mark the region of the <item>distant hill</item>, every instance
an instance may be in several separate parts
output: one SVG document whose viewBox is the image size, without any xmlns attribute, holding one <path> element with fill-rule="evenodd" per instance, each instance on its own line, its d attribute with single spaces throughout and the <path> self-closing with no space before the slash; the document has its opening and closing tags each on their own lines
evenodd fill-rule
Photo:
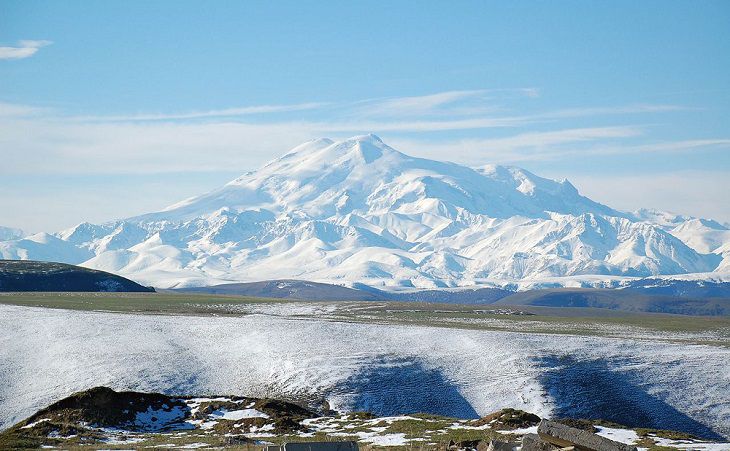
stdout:
<svg viewBox="0 0 730 451">
<path fill-rule="evenodd" d="M 666 279 L 647 278 L 631 281 L 623 290 L 635 293 L 657 295 L 667 295 L 686 298 L 701 298 L 716 297 L 730 298 L 730 282 L 718 282 L 698 280 L 678 280 Z"/>
<path fill-rule="evenodd" d="M 187 288 L 174 290 L 184 292 L 244 296 L 299 300 L 318 300 L 329 301 L 333 300 L 352 301 L 386 300 L 377 289 L 372 293 L 360 290 L 329 284 L 297 280 L 276 280 L 246 283 L 237 283 L 223 284 L 204 287 Z"/>
<path fill-rule="evenodd" d="M 110 273 L 62 263 L 31 261 L 25 260 L 0 260 L 0 292 L 24 292 L 28 291 L 47 292 L 154 292 L 153 288 L 143 286 L 125 278 Z"/>
<path fill-rule="evenodd" d="M 497 301 L 494 305 L 549 307 L 584 307 L 609 309 L 636 312 L 645 312 L 696 315 L 730 315 L 730 297 L 686 297 L 658 294 L 648 294 L 632 289 L 584 289 L 558 288 L 518 292 Z"/>
<path fill-rule="evenodd" d="M 235 283 L 193 288 L 180 288 L 172 291 L 299 300 L 344 301 L 389 301 L 458 304 L 508 305 L 515 306 L 599 308 L 633 312 L 648 312 L 693 315 L 730 315 L 730 283 L 713 283 L 702 281 L 667 281 L 656 279 L 640 280 L 624 288 L 567 288 L 541 289 L 518 292 L 497 288 L 477 288 L 398 291 L 387 291 L 357 283 L 351 288 L 325 283 L 286 279 L 246 283 Z"/>
<path fill-rule="evenodd" d="M 283 279 L 278 280 L 244 283 L 234 283 L 200 287 L 176 289 L 172 291 L 214 294 L 247 296 L 299 300 L 316 300 L 329 301 L 333 300 L 350 301 L 383 301 L 428 302 L 470 304 L 490 304 L 514 292 L 497 288 L 482 288 L 451 290 L 444 289 L 420 290 L 397 292 L 385 291 L 362 284 L 357 284 L 352 288 L 331 284 L 298 280 Z"/>
</svg>

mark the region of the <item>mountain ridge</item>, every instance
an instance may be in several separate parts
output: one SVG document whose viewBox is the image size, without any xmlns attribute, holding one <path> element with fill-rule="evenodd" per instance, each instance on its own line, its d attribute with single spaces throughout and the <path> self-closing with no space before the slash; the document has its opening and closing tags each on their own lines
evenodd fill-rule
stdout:
<svg viewBox="0 0 730 451">
<path fill-rule="evenodd" d="M 177 203 L 160 211 L 98 225 L 85 223 L 54 234 L 41 234 L 0 243 L 0 257 L 54 259 L 121 274 L 163 288 L 270 279 L 302 279 L 348 285 L 362 283 L 383 288 L 437 288 L 491 284 L 496 286 L 565 277 L 633 278 L 698 274 L 698 279 L 730 272 L 730 231 L 717 222 L 647 210 L 631 213 L 621 212 L 583 196 L 568 180 L 553 181 L 516 167 L 488 165 L 478 168 L 408 156 L 388 146 L 376 135 L 362 135 L 339 141 L 320 139 L 306 142 L 257 170 L 246 173 L 218 189 Z"/>
</svg>

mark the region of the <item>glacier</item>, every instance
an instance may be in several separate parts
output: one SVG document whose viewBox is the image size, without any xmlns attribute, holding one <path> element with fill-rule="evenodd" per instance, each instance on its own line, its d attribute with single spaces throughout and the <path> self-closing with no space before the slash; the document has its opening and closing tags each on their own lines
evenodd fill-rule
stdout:
<svg viewBox="0 0 730 451">
<path fill-rule="evenodd" d="M 318 139 L 302 144 L 257 170 L 245 174 L 214 191 L 182 201 L 157 212 L 101 224 L 83 223 L 67 230 L 0 241 L 0 258 L 61 261 L 116 273 L 145 284 L 163 288 L 199 286 L 230 282 L 272 279 L 302 279 L 347 285 L 361 283 L 388 289 L 441 288 L 480 285 L 515 286 L 597 285 L 609 280 L 659 276 L 723 280 L 730 280 L 730 229 L 719 222 L 649 210 L 622 212 L 582 196 L 571 182 L 546 179 L 516 167 L 489 165 L 475 168 L 409 156 L 390 147 L 374 134 L 340 140 Z"/>
</svg>

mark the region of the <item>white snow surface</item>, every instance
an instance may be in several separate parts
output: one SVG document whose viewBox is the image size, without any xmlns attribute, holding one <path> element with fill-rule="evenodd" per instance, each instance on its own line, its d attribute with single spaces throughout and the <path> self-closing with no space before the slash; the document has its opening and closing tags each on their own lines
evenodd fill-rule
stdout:
<svg viewBox="0 0 730 451">
<path fill-rule="evenodd" d="M 2 226 L 0 226 L 0 241 L 4 241 L 18 239 L 24 237 L 24 232 L 19 229 Z"/>
<path fill-rule="evenodd" d="M 599 426 L 597 434 L 606 438 L 619 442 L 627 444 L 634 444 L 639 438 L 638 434 L 632 430 L 604 427 Z"/>
<path fill-rule="evenodd" d="M 630 379 L 636 389 L 726 436 L 730 435 L 730 349 L 705 345 L 677 344 L 645 340 L 466 330 L 417 326 L 382 325 L 336 322 L 314 319 L 296 319 L 258 314 L 236 317 L 179 317 L 86 312 L 0 305 L 0 429 L 17 422 L 43 407 L 73 392 L 104 384 L 118 390 L 159 391 L 170 393 L 229 393 L 255 397 L 276 396 L 295 398 L 326 397 L 335 410 L 363 409 L 374 400 L 385 403 L 406 393 L 409 401 L 448 406 L 460 397 L 472 416 L 483 415 L 507 406 L 550 417 L 557 405 L 541 381 L 546 371 L 539 361 L 547 355 L 573 359 L 577 362 L 600 361 L 619 379 Z M 424 373 L 441 375 L 438 386 L 425 382 L 409 363 L 416 364 Z M 389 378 L 399 371 L 407 371 L 412 384 L 396 378 L 397 387 Z M 395 415 L 413 412 L 406 405 Z"/>
<path fill-rule="evenodd" d="M 365 438 L 361 441 L 370 443 L 376 446 L 381 446 L 385 447 L 390 446 L 403 446 L 407 444 L 410 440 L 406 440 L 404 433 L 394 433 L 392 434 L 376 435 L 376 436 Z"/>
<path fill-rule="evenodd" d="M 269 418 L 268 415 L 255 409 L 251 409 L 229 410 L 222 409 L 214 411 L 209 415 L 215 419 L 236 420 L 240 420 L 246 418 Z"/>
<path fill-rule="evenodd" d="M 519 168 L 490 165 L 478 168 L 412 157 L 391 148 L 372 134 L 339 141 L 319 139 L 301 145 L 256 171 L 246 173 L 218 190 L 180 202 L 159 212 L 98 225 L 86 223 L 52 235 L 42 234 L 0 243 L 0 257 L 62 261 L 121 274 L 138 282 L 163 288 L 266 279 L 304 279 L 346 284 L 357 282 L 389 288 L 407 287 L 430 288 L 574 277 L 615 277 L 710 273 L 720 270 L 730 274 L 730 236 L 720 223 L 648 210 L 631 213 L 620 212 L 582 196 L 570 182 L 549 180 Z"/>
</svg>

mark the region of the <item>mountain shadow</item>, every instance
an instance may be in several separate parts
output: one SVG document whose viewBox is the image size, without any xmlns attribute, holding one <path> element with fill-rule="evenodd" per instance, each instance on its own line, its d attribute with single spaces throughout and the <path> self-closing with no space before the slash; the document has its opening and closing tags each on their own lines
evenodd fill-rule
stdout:
<svg viewBox="0 0 730 451">
<path fill-rule="evenodd" d="M 628 372 L 611 370 L 606 360 L 580 360 L 567 356 L 547 356 L 540 359 L 539 363 L 545 370 L 540 377 L 540 382 L 557 406 L 554 416 L 568 418 L 603 419 L 631 427 L 641 427 L 681 431 L 700 437 L 713 440 L 720 440 L 724 438 L 708 426 L 686 415 L 664 401 L 650 394 L 636 382 L 635 375 Z"/>
<path fill-rule="evenodd" d="M 376 416 L 390 416 L 415 413 L 426 413 L 461 418 L 479 418 L 478 414 L 453 383 L 445 378 L 439 370 L 426 368 L 418 361 L 399 359 L 395 360 L 383 358 L 364 368 L 336 389 L 339 393 L 352 396 L 350 405 L 353 410 L 373 412 Z"/>
</svg>

